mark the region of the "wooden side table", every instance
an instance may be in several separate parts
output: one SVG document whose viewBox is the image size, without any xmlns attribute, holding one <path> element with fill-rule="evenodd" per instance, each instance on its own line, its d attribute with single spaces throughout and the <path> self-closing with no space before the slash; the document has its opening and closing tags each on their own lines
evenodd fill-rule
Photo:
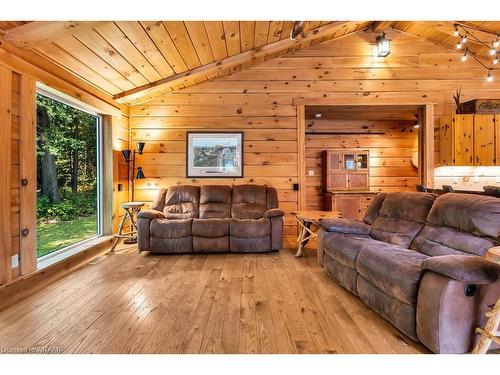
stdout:
<svg viewBox="0 0 500 375">
<path fill-rule="evenodd" d="M 316 232 L 319 228 L 319 222 L 321 219 L 336 218 L 341 218 L 342 216 L 340 212 L 332 211 L 298 211 L 292 212 L 296 217 L 296 219 L 299 225 L 300 231 L 297 241 L 299 245 L 295 257 L 299 257 L 303 256 L 303 247 L 308 243 L 311 238 L 316 238 L 317 236 Z M 316 231 L 313 231 L 313 227 L 315 227 Z"/>
<path fill-rule="evenodd" d="M 479 327 L 476 328 L 475 332 L 480 335 L 480 337 L 472 352 L 474 354 L 483 354 L 487 352 L 492 342 L 500 344 L 500 338 L 498 330 L 500 323 L 500 297 L 490 311 L 486 312 L 485 315 L 488 319 L 484 329 Z M 491 248 L 485 255 L 485 258 L 490 261 L 500 265 L 500 246 Z"/>
<path fill-rule="evenodd" d="M 137 242 L 137 226 L 135 218 L 145 204 L 144 202 L 126 202 L 122 204 L 122 208 L 126 211 L 119 225 L 118 229 L 118 233 L 114 236 L 114 240 L 110 251 L 113 252 L 118 243 L 121 238 L 125 239 L 124 242 L 132 244 Z M 125 226 L 130 221 L 130 232 L 123 232 Z"/>
</svg>

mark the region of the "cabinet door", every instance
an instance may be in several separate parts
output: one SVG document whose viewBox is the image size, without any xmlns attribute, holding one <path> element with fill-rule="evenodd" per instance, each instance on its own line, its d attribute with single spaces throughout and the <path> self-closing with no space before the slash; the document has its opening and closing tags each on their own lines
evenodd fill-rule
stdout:
<svg viewBox="0 0 500 375">
<path fill-rule="evenodd" d="M 327 190 L 335 191 L 340 190 L 347 190 L 348 188 L 348 173 L 346 172 L 337 172 L 333 173 L 330 173 L 327 177 Z"/>
<path fill-rule="evenodd" d="M 475 155 L 474 162 L 476 166 L 494 166 L 495 164 L 495 116 L 493 115 L 474 115 L 474 153 Z"/>
<path fill-rule="evenodd" d="M 358 219 L 360 214 L 360 201 L 359 196 L 341 195 L 335 195 L 335 211 L 341 212 L 343 218 L 354 219 Z"/>
<path fill-rule="evenodd" d="M 473 115 L 458 115 L 454 117 L 454 165 L 461 166 L 470 166 L 474 165 L 473 154 L 473 138 L 474 122 Z"/>
<path fill-rule="evenodd" d="M 453 141 L 454 143 L 453 133 L 452 120 L 453 116 L 449 115 L 440 118 L 439 125 L 439 148 L 440 152 L 439 157 L 439 164 L 442 166 L 453 166 L 453 157 L 454 153 L 453 148 Z"/>
<path fill-rule="evenodd" d="M 369 188 L 369 173 L 366 171 L 357 171 L 355 172 L 350 172 L 348 178 L 348 184 L 349 190 L 368 190 Z"/>
</svg>

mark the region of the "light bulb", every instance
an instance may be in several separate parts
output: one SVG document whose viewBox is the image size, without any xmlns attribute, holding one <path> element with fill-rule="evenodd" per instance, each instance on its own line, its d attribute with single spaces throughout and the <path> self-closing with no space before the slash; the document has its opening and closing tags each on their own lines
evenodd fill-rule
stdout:
<svg viewBox="0 0 500 375">
<path fill-rule="evenodd" d="M 493 43 L 493 47 L 496 48 L 498 48 L 500 45 L 500 41 L 498 40 L 497 40 Z"/>
<path fill-rule="evenodd" d="M 491 73 L 491 69 L 488 73 L 487 80 L 488 82 L 492 82 L 493 80 L 493 75 Z"/>
<path fill-rule="evenodd" d="M 499 60 L 498 56 L 498 54 L 492 62 L 492 63 L 496 65 L 496 63 L 497 65 Z"/>
<path fill-rule="evenodd" d="M 464 35 L 461 40 L 461 43 L 464 44 L 467 42 L 467 37 L 468 36 Z"/>
<path fill-rule="evenodd" d="M 494 56 L 497 52 L 495 48 L 492 48 L 489 50 L 489 54 L 492 56 Z"/>
<path fill-rule="evenodd" d="M 461 49 L 462 48 L 462 44 L 461 43 L 457 43 L 455 47 L 457 48 L 455 49 Z"/>
<path fill-rule="evenodd" d="M 466 50 L 461 58 L 461 61 L 466 61 L 467 59 L 467 53 Z"/>
<path fill-rule="evenodd" d="M 458 29 L 459 28 L 455 26 L 454 35 L 455 36 L 457 37 L 461 35 L 460 34 Z"/>
</svg>

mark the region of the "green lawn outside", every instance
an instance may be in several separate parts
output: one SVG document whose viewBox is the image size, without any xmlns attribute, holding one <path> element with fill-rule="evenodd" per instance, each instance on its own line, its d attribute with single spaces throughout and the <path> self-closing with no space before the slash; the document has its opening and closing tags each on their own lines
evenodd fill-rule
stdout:
<svg viewBox="0 0 500 375">
<path fill-rule="evenodd" d="M 96 235 L 97 229 L 97 222 L 96 215 L 85 217 L 69 221 L 61 221 L 53 223 L 39 223 L 37 227 L 37 253 L 38 257 L 48 254 L 65 247 Z"/>
</svg>

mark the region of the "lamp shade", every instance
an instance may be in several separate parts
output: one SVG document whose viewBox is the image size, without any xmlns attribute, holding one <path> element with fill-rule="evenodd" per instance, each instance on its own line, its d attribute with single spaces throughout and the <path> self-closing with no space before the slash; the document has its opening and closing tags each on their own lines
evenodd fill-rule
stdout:
<svg viewBox="0 0 500 375">
<path fill-rule="evenodd" d="M 143 153 L 144 145 L 145 147 L 145 142 L 137 142 L 137 149 L 139 154 L 142 154 Z"/>
<path fill-rule="evenodd" d="M 391 53 L 390 48 L 390 40 L 385 37 L 385 33 L 384 33 L 376 38 L 377 56 L 380 57 L 385 57 L 389 55 Z"/>
<path fill-rule="evenodd" d="M 142 179 L 146 178 L 142 170 L 142 167 L 138 167 L 137 170 L 136 180 L 137 179 Z"/>
<path fill-rule="evenodd" d="M 122 153 L 124 157 L 127 162 L 130 161 L 131 150 L 122 150 Z"/>
</svg>

